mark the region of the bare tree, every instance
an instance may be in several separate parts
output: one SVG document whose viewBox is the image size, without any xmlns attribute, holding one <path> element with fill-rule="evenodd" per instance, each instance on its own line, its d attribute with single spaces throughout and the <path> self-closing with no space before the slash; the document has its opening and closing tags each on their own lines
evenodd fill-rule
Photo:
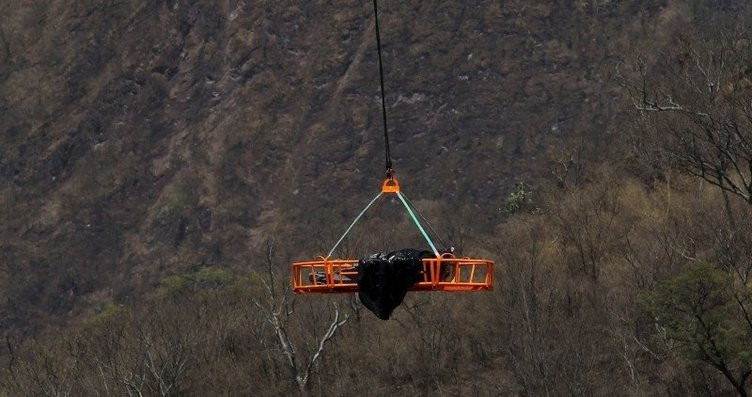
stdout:
<svg viewBox="0 0 752 397">
<path fill-rule="evenodd" d="M 729 197 L 740 197 L 747 205 L 752 205 L 752 44 L 749 39 L 750 27 L 727 31 L 710 40 L 681 34 L 655 59 L 640 57 L 634 63 L 633 75 L 619 74 L 620 81 L 627 90 L 638 114 L 641 127 L 636 135 L 635 149 L 652 163 L 671 167 L 701 179 L 719 188 L 722 195 L 723 206 L 719 212 L 688 226 L 686 240 L 693 243 L 704 241 L 712 248 L 711 255 L 695 254 L 686 249 L 677 251 L 689 262 L 695 264 L 708 260 L 724 269 L 730 280 L 728 289 L 730 317 L 740 324 L 739 331 L 749 333 L 752 328 L 750 317 L 750 254 L 748 248 L 749 206 L 732 202 Z M 730 371 L 723 360 L 716 359 L 712 348 L 702 354 L 707 363 L 721 372 L 741 394 L 745 395 L 745 381 L 750 374 L 746 372 L 737 379 Z"/>
<path fill-rule="evenodd" d="M 266 293 L 265 302 L 254 299 L 254 304 L 262 311 L 265 321 L 272 327 L 280 353 L 282 354 L 289 370 L 302 396 L 308 395 L 309 383 L 313 369 L 324 353 L 327 342 L 331 341 L 339 329 L 349 321 L 349 315 L 345 314 L 342 319 L 337 304 L 333 303 L 334 311 L 333 318 L 323 334 L 318 339 L 317 344 L 311 355 L 303 359 L 299 356 L 296 347 L 289 336 L 287 319 L 295 313 L 294 305 L 288 298 L 288 288 L 278 292 L 275 286 L 275 276 L 273 270 L 273 258 L 274 246 L 272 242 L 267 242 L 267 248 L 266 257 L 268 273 L 268 281 L 260 277 Z"/>
<path fill-rule="evenodd" d="M 553 214 L 565 243 L 575 254 L 569 256 L 570 267 L 575 272 L 580 272 L 589 276 L 594 282 L 598 280 L 602 272 L 602 268 L 608 261 L 613 247 L 619 244 L 616 240 L 622 231 L 617 229 L 617 218 L 621 209 L 619 199 L 613 190 L 604 188 L 599 190 L 583 189 L 569 193 L 554 209 Z"/>
<path fill-rule="evenodd" d="M 0 390 L 6 389 L 10 395 L 31 395 L 49 397 L 66 397 L 76 395 L 80 386 L 81 374 L 81 365 L 77 357 L 80 350 L 79 342 L 75 337 L 63 339 L 54 343 L 49 343 L 45 345 L 34 342 L 30 343 L 27 354 L 15 358 L 4 373 L 0 372 L 0 385 Z"/>
<path fill-rule="evenodd" d="M 624 74 L 619 70 L 619 80 L 627 90 L 640 117 L 642 127 L 635 143 L 643 154 L 705 180 L 729 194 L 738 196 L 752 205 L 752 43 L 748 40 L 749 30 L 722 35 L 713 41 L 681 36 L 653 62 L 639 56 L 632 66 L 632 73 Z"/>
</svg>

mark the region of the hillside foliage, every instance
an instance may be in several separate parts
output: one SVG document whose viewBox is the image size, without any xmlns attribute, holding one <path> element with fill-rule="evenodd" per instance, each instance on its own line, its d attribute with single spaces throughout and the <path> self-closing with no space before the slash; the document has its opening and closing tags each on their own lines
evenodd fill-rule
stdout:
<svg viewBox="0 0 752 397">
<path fill-rule="evenodd" d="M 752 388 L 752 8 L 743 1 L 476 1 L 382 1 L 387 90 L 397 175 L 418 208 L 461 254 L 489 258 L 497 262 L 493 292 L 465 294 L 411 293 L 386 323 L 365 310 L 353 295 L 298 296 L 289 286 L 289 262 L 324 253 L 378 184 L 382 157 L 370 1 L 96 2 L 57 1 L 0 3 L 0 210 L 0 396 L 381 396 L 385 395 L 560 396 L 749 396 Z M 422 244 L 407 220 L 389 201 L 337 253 L 360 257 L 376 250 Z"/>
</svg>

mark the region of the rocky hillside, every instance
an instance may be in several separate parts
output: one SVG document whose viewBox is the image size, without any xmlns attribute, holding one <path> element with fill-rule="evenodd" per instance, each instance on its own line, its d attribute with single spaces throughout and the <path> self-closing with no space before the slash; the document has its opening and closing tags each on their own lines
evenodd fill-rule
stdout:
<svg viewBox="0 0 752 397">
<path fill-rule="evenodd" d="M 267 240 L 274 240 L 284 260 L 320 253 L 376 189 L 382 175 L 383 154 L 371 2 L 359 0 L 317 1 L 56 1 L 0 3 L 0 218 L 0 329 L 39 330 L 55 319 L 93 312 L 104 302 L 133 302 L 168 275 L 211 265 L 236 269 L 258 267 L 257 254 Z M 627 1 L 461 1 L 381 1 L 386 86 L 395 166 L 406 191 L 438 226 L 463 225 L 466 235 L 490 230 L 501 220 L 505 197 L 519 180 L 534 185 L 561 166 L 601 160 L 617 149 L 625 103 L 613 77 L 619 60 L 632 54 L 637 43 L 660 42 L 677 25 L 739 13 L 739 2 Z"/>
</svg>

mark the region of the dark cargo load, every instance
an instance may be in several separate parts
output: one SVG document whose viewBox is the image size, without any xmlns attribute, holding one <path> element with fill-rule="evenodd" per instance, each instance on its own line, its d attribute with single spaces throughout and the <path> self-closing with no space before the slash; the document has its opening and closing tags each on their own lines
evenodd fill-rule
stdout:
<svg viewBox="0 0 752 397">
<path fill-rule="evenodd" d="M 400 305 L 411 286 L 423 279 L 423 268 L 422 259 L 428 257 L 435 257 L 431 251 L 412 249 L 403 249 L 386 254 L 382 253 L 373 254 L 366 259 L 361 259 L 357 266 L 357 281 L 359 289 L 359 297 L 362 303 L 379 318 L 385 320 L 389 319 L 394 309 Z"/>
</svg>

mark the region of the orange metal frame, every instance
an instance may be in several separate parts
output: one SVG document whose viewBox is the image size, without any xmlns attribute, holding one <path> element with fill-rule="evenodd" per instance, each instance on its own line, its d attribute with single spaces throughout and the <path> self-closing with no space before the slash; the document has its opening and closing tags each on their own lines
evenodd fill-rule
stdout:
<svg viewBox="0 0 752 397">
<path fill-rule="evenodd" d="M 423 258 L 423 279 L 411 287 L 410 291 L 433 291 L 462 292 L 492 290 L 493 286 L 494 265 L 492 261 L 482 259 L 456 258 L 446 253 L 442 258 Z M 320 257 L 312 261 L 294 262 L 292 269 L 293 289 L 295 293 L 305 294 L 316 293 L 350 293 L 359 291 L 356 280 L 358 259 L 329 259 Z"/>
<path fill-rule="evenodd" d="M 484 291 L 493 289 L 494 273 L 494 261 L 482 259 L 457 258 L 450 254 L 445 254 L 439 257 L 423 259 L 422 280 L 411 286 L 410 291 L 438 291 L 457 292 Z M 316 293 L 350 293 L 358 291 L 357 278 L 357 259 L 331 259 L 321 256 L 313 260 L 293 263 L 292 270 L 293 289 L 295 293 L 305 294 Z M 400 195 L 400 183 L 390 174 L 382 185 L 382 193 L 387 194 L 393 193 Z"/>
</svg>

